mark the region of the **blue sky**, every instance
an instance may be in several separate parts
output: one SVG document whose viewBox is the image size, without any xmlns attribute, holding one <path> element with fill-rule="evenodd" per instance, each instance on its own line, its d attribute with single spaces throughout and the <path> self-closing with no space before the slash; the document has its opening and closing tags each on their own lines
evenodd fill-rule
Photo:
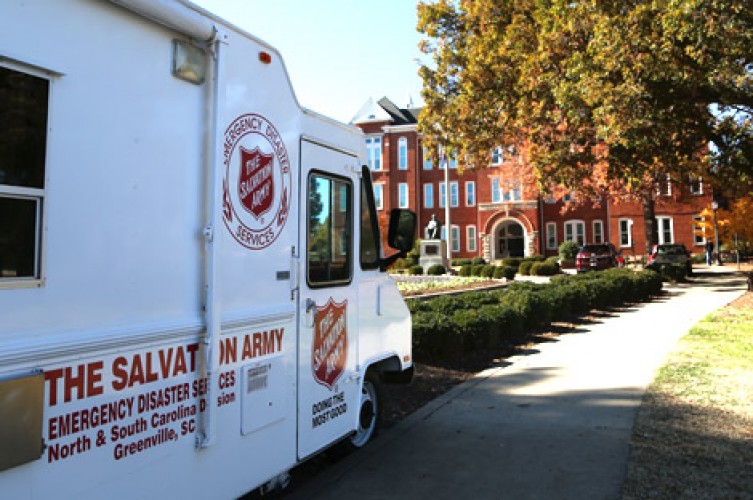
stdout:
<svg viewBox="0 0 753 500">
<path fill-rule="evenodd" d="M 416 0 L 191 0 L 199 5 L 265 41 L 281 52 L 299 102 L 304 106 L 341 121 L 348 122 L 368 98 L 379 99 L 386 96 L 400 106 L 405 106 L 411 95 L 415 104 L 420 104 L 421 79 L 417 75 L 418 59 L 421 55 L 417 47 L 422 35 L 416 32 Z"/>
</svg>

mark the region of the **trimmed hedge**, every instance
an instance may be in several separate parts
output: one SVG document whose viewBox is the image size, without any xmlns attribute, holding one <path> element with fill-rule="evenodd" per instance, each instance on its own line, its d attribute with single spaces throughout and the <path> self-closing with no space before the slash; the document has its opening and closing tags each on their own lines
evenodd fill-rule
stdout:
<svg viewBox="0 0 753 500">
<path fill-rule="evenodd" d="M 538 284 L 527 282 L 516 282 L 503 289 L 491 291 L 473 291 L 458 295 L 438 297 L 426 300 L 415 299 L 408 301 L 413 320 L 414 355 L 417 359 L 448 360 L 479 349 L 500 347 L 524 341 L 534 329 L 544 327 L 555 321 L 567 321 L 584 314 L 593 309 L 603 309 L 647 300 L 662 291 L 661 275 L 650 270 L 636 272 L 626 269 L 610 269 L 602 272 L 577 275 L 563 275 L 552 278 L 550 284 Z"/>
<path fill-rule="evenodd" d="M 443 265 L 439 264 L 435 264 L 431 266 L 430 266 L 427 271 L 427 275 L 437 276 L 446 274 L 446 269 Z"/>
<path fill-rule="evenodd" d="M 411 265 L 408 270 L 410 275 L 423 275 L 423 267 L 419 265 Z"/>
</svg>

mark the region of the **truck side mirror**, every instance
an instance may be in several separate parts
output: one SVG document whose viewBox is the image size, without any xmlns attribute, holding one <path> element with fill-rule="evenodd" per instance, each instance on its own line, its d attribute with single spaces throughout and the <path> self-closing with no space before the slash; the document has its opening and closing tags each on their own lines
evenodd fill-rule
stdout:
<svg viewBox="0 0 753 500">
<path fill-rule="evenodd" d="M 388 245 L 398 250 L 402 253 L 408 253 L 413 247 L 415 238 L 416 220 L 416 215 L 412 211 L 403 209 L 392 209 L 390 215 L 388 234 Z"/>
<path fill-rule="evenodd" d="M 384 271 L 395 261 L 399 258 L 403 257 L 413 248 L 417 221 L 416 215 L 412 211 L 404 209 L 392 209 L 390 215 L 387 242 L 390 247 L 398 250 L 398 252 L 380 260 L 380 269 Z"/>
</svg>

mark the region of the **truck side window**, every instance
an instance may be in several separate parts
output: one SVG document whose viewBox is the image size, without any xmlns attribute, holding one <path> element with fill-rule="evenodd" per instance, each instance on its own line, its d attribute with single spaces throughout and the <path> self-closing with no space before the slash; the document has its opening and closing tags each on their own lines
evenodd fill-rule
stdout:
<svg viewBox="0 0 753 500">
<path fill-rule="evenodd" d="M 379 247 L 380 242 L 379 238 L 378 223 L 375 206 L 372 185 L 370 181 L 370 173 L 367 169 L 361 181 L 361 207 L 360 230 L 360 261 L 362 270 L 379 268 L 379 260 L 380 256 Z"/>
<path fill-rule="evenodd" d="M 0 283 L 36 279 L 40 279 L 40 267 L 42 212 L 44 197 L 45 166 L 49 84 L 49 80 L 0 66 Z"/>
<path fill-rule="evenodd" d="M 345 284 L 350 282 L 352 274 L 351 256 L 353 247 L 352 242 L 352 184 L 347 180 L 316 172 L 309 176 L 307 218 L 308 222 L 307 235 L 307 280 L 310 286 L 326 286 L 334 284 Z"/>
</svg>

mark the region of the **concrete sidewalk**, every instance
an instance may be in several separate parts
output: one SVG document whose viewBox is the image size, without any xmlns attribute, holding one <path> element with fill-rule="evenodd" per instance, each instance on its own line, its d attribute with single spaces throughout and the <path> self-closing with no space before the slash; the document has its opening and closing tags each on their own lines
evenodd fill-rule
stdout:
<svg viewBox="0 0 753 500">
<path fill-rule="evenodd" d="M 745 287 L 744 278 L 718 272 L 724 269 L 700 268 L 692 284 L 669 288 L 669 296 L 616 315 L 605 315 L 551 342 L 536 345 L 531 351 L 508 359 L 504 366 L 492 368 L 428 404 L 362 450 L 353 454 L 300 487 L 294 488 L 286 498 L 465 499 L 618 499 L 626 468 L 634 418 L 645 389 L 670 349 L 697 321 L 741 295 Z"/>
</svg>

